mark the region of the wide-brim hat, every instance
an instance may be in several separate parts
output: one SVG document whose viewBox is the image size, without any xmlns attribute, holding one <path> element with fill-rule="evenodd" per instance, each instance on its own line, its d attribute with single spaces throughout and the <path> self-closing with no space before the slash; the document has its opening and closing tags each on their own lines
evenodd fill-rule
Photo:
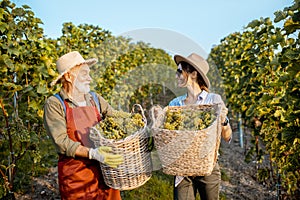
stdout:
<svg viewBox="0 0 300 200">
<path fill-rule="evenodd" d="M 189 57 L 184 57 L 180 55 L 176 55 L 175 54 L 174 59 L 177 65 L 181 62 L 185 62 L 191 65 L 192 66 L 199 72 L 203 79 L 205 83 L 207 88 L 211 87 L 210 86 L 210 82 L 206 74 L 209 70 L 209 66 L 207 62 L 204 58 L 199 55 L 195 54 L 197 53 L 193 53 L 188 56 Z"/>
<path fill-rule="evenodd" d="M 91 66 L 97 63 L 98 60 L 95 58 L 93 58 L 85 60 L 78 51 L 72 51 L 62 56 L 57 60 L 56 65 L 59 75 L 56 79 L 51 82 L 51 86 L 55 85 L 63 76 L 65 74 L 71 70 L 73 67 L 81 65 L 86 64 L 89 66 Z"/>
</svg>

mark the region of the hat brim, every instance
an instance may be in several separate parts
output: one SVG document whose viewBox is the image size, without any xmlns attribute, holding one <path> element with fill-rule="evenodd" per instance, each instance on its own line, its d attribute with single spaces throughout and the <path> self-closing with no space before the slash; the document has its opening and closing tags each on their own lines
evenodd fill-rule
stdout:
<svg viewBox="0 0 300 200">
<path fill-rule="evenodd" d="M 207 88 L 211 87 L 210 86 L 210 82 L 207 76 L 203 72 L 193 61 L 189 59 L 179 55 L 175 55 L 174 58 L 175 62 L 177 65 L 181 62 L 185 62 L 191 65 L 192 66 L 199 72 L 203 79 L 205 83 Z"/>
<path fill-rule="evenodd" d="M 83 65 L 86 64 L 90 67 L 91 66 L 92 66 L 98 62 L 99 61 L 95 58 L 91 58 L 93 59 L 88 59 L 83 62 L 73 66 L 71 66 L 62 73 L 54 80 L 52 81 L 50 85 L 51 85 L 51 87 L 55 85 L 63 76 L 63 75 L 67 73 L 73 68 L 77 66 Z"/>
</svg>

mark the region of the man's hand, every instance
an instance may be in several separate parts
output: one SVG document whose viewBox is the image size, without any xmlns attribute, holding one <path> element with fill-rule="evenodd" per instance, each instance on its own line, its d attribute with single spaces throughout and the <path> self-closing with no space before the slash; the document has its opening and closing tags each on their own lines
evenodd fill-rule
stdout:
<svg viewBox="0 0 300 200">
<path fill-rule="evenodd" d="M 114 154 L 110 153 L 111 151 L 111 147 L 103 146 L 101 146 L 101 147 L 89 150 L 89 158 L 92 159 L 98 160 L 98 161 L 107 165 L 113 168 L 117 168 L 123 161 L 124 159 L 122 155 Z"/>
</svg>

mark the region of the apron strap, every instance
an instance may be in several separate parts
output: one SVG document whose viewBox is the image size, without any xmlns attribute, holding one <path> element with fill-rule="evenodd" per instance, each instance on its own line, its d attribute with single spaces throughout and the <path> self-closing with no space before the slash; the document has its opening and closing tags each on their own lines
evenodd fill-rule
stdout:
<svg viewBox="0 0 300 200">
<path fill-rule="evenodd" d="M 95 92 L 90 91 L 90 93 L 92 96 L 97 108 L 99 112 L 100 114 L 101 112 L 101 108 L 98 97 L 97 96 Z M 66 112 L 66 107 L 64 101 L 60 95 L 61 94 L 57 93 L 53 95 L 61 102 L 61 103 L 63 107 L 65 114 Z"/>
</svg>

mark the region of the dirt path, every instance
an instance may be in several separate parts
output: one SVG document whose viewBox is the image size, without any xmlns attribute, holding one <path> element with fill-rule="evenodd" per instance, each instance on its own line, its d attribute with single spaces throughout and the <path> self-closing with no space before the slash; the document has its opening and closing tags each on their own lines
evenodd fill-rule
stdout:
<svg viewBox="0 0 300 200">
<path fill-rule="evenodd" d="M 244 148 L 241 148 L 239 138 L 238 132 L 234 132 L 233 139 L 230 144 L 222 142 L 221 149 L 221 154 L 219 158 L 219 163 L 221 167 L 224 171 L 229 177 L 229 181 L 222 181 L 221 188 L 222 193 L 226 194 L 226 199 L 233 199 L 256 200 L 277 200 L 277 192 L 275 187 L 272 187 L 272 190 L 261 184 L 257 182 L 256 177 L 257 170 L 256 169 L 256 162 L 247 163 L 244 161 L 245 155 L 245 148 L 250 145 L 250 141 L 252 137 L 249 132 L 244 135 Z"/>
</svg>

